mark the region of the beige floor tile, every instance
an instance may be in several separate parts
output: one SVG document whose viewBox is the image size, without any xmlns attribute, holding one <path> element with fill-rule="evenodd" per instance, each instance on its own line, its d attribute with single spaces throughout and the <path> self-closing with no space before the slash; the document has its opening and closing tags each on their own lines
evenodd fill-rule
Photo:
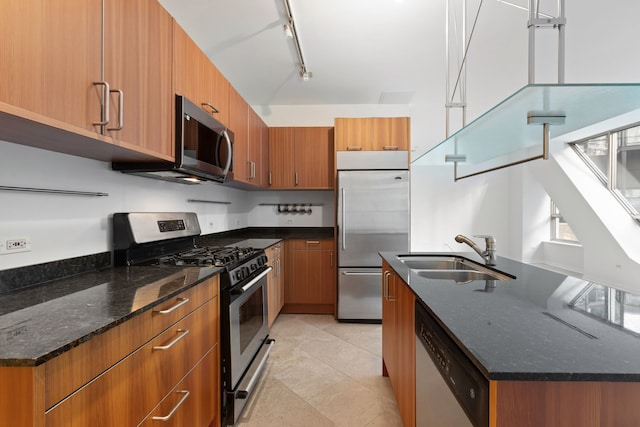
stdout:
<svg viewBox="0 0 640 427">
<path fill-rule="evenodd" d="M 294 427 L 323 427 L 327 426 L 370 427 L 402 427 L 389 379 L 381 376 L 381 325 L 362 325 L 336 322 L 331 315 L 280 315 L 271 330 L 270 336 L 276 340 L 270 356 L 268 368 L 256 394 L 247 407 L 238 425 L 244 427 Z"/>
</svg>

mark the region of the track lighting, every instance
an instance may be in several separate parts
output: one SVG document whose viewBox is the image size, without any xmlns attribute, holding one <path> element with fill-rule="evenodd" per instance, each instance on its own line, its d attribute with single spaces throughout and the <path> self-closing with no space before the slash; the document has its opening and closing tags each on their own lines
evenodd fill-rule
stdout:
<svg viewBox="0 0 640 427">
<path fill-rule="evenodd" d="M 283 25 L 285 37 L 293 40 L 296 51 L 298 58 L 299 66 L 300 70 L 299 74 L 303 81 L 308 81 L 312 77 L 312 73 L 308 71 L 303 57 L 301 48 L 297 33 L 294 19 L 291 12 L 291 8 L 288 0 L 283 0 L 284 5 L 288 20 L 288 23 Z"/>
</svg>

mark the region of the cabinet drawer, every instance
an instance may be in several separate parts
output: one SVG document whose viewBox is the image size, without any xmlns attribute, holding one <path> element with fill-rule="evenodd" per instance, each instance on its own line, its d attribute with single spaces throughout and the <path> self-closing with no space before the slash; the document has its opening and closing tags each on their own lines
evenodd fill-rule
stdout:
<svg viewBox="0 0 640 427">
<path fill-rule="evenodd" d="M 217 408 L 218 360 L 218 345 L 212 349 L 162 401 L 146 419 L 140 425 L 144 427 L 163 426 L 179 426 L 200 427 L 215 426 L 219 425 Z M 153 418 L 160 417 L 161 421 Z"/>
<path fill-rule="evenodd" d="M 186 317 L 163 332 L 125 359 L 114 366 L 53 408 L 46 416 L 47 427 L 58 426 L 57 422 L 62 418 L 56 412 L 67 414 L 67 423 L 60 425 L 66 427 L 71 419 L 71 425 L 93 425 L 96 419 L 101 419 L 103 426 L 137 425 L 215 343 L 218 320 L 218 299 L 214 298 Z"/>
<path fill-rule="evenodd" d="M 334 239 L 296 239 L 291 241 L 291 245 L 292 249 L 297 250 L 334 250 Z"/>
<path fill-rule="evenodd" d="M 180 294 L 176 297 L 123 323 L 103 333 L 49 361 L 45 365 L 45 407 L 50 408 L 54 405 L 128 355 L 162 331 L 218 293 L 218 275 Z M 167 314 L 157 314 L 158 310 L 167 310 L 180 303 L 184 304 Z"/>
</svg>

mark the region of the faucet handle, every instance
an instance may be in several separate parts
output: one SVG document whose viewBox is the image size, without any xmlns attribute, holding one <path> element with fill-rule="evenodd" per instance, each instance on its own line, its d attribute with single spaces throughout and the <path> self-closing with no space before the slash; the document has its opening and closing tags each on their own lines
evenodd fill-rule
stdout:
<svg viewBox="0 0 640 427">
<path fill-rule="evenodd" d="M 474 235 L 474 237 L 479 238 L 483 238 L 485 239 L 486 249 L 488 251 L 493 251 L 495 250 L 496 240 L 493 236 L 489 235 Z"/>
</svg>

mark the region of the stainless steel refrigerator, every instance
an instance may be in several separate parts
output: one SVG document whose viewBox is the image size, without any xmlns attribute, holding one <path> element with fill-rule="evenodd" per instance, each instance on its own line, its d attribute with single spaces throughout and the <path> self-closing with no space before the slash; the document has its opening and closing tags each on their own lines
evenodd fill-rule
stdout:
<svg viewBox="0 0 640 427">
<path fill-rule="evenodd" d="M 338 170 L 338 190 L 337 213 L 338 237 L 338 320 L 356 322 L 379 322 L 382 317 L 382 275 L 380 251 L 409 251 L 409 193 L 410 183 L 406 152 L 397 152 L 395 158 L 402 159 L 398 154 L 404 153 L 404 165 L 402 161 L 398 164 L 406 168 L 386 170 L 376 169 L 354 170 Z M 363 165 L 342 161 L 338 158 L 338 167 L 366 167 L 367 162 Z M 382 162 L 383 167 L 391 167 L 395 162 Z M 357 153 L 346 153 L 351 157 Z"/>
</svg>

